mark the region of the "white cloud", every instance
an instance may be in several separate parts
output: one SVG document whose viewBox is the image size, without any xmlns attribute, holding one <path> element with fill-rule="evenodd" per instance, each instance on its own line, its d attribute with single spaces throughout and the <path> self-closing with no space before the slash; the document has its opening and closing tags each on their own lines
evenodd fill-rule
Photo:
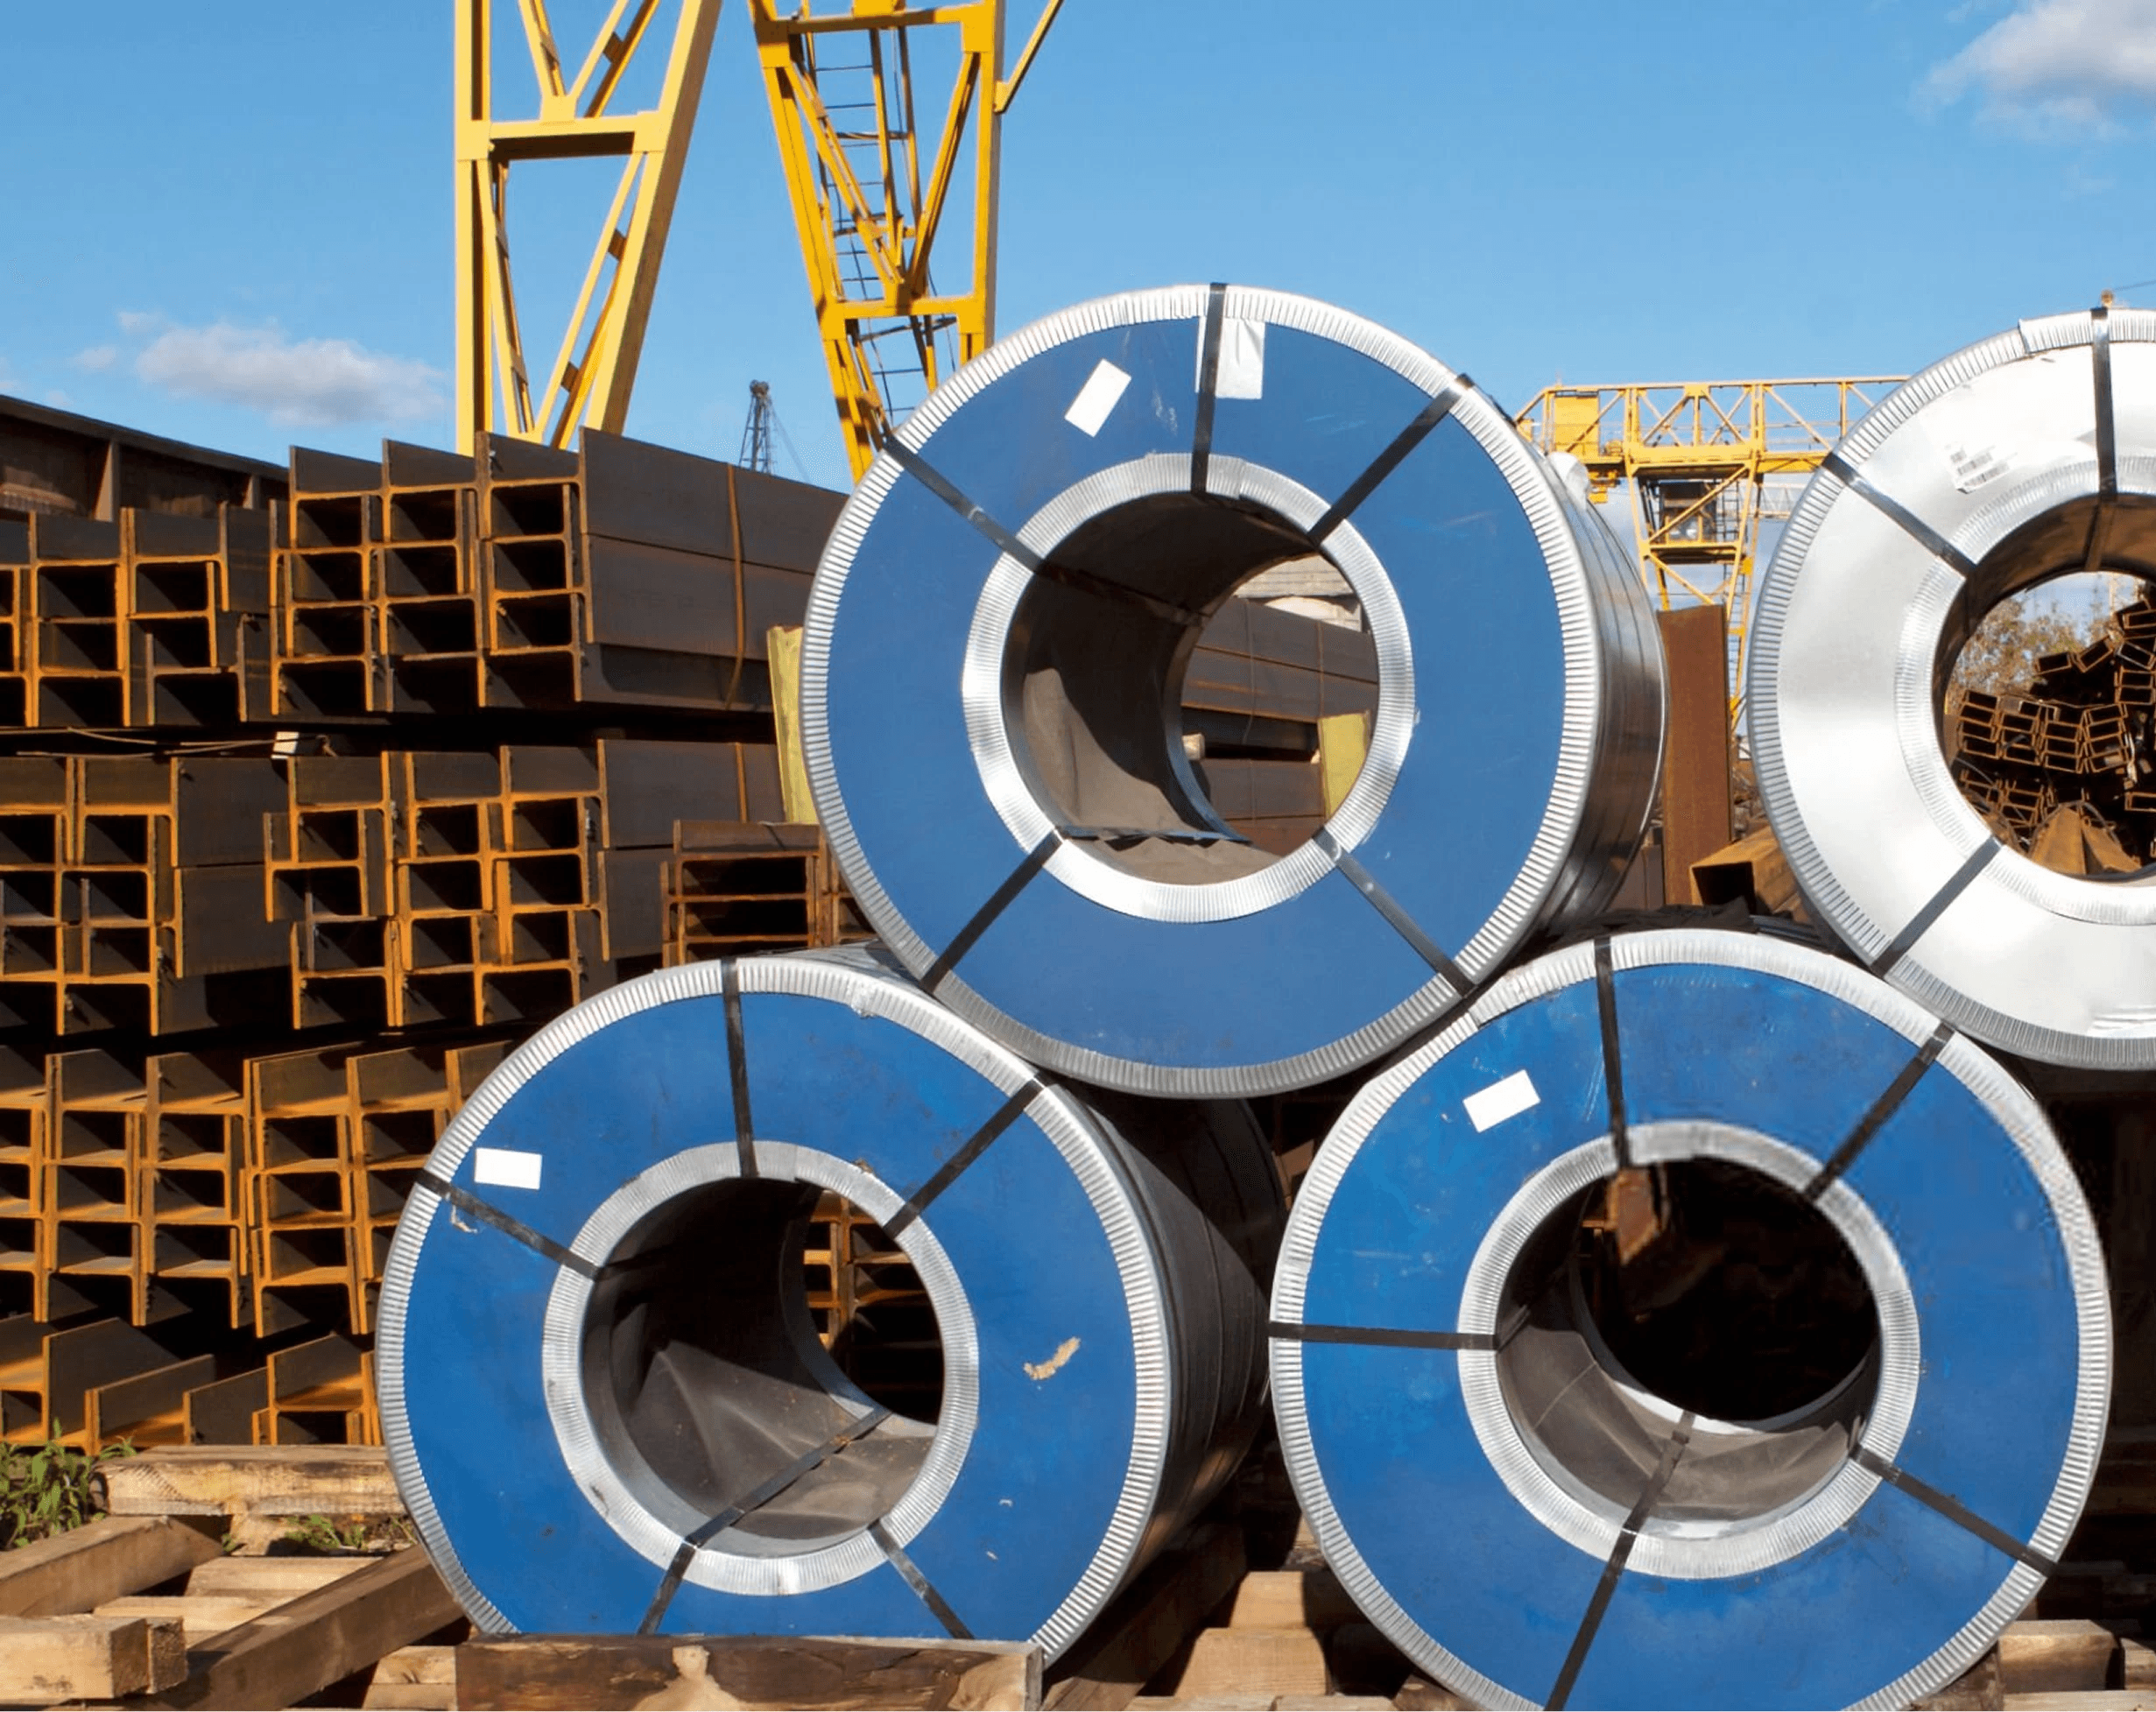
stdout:
<svg viewBox="0 0 2156 1712">
<path fill-rule="evenodd" d="M 1922 94 L 1934 103 L 1948 103 L 1972 92 L 1982 94 L 1986 116 L 2050 134 L 2112 128 L 2119 109 L 2156 104 L 2156 0 L 2020 0 L 2013 11 L 1928 74 Z"/>
<path fill-rule="evenodd" d="M 292 339 L 274 322 L 247 328 L 223 321 L 194 328 L 173 325 L 156 316 L 125 312 L 118 317 L 123 329 L 136 335 L 153 335 L 133 360 L 135 375 L 151 385 L 183 396 L 257 409 L 281 426 L 317 426 L 402 419 L 435 415 L 445 407 L 441 372 L 419 361 L 373 352 L 348 339 Z"/>
<path fill-rule="evenodd" d="M 71 360 L 74 367 L 93 372 L 101 372 L 111 369 L 117 361 L 120 354 L 116 347 L 108 344 L 88 348 L 77 353 Z"/>
</svg>

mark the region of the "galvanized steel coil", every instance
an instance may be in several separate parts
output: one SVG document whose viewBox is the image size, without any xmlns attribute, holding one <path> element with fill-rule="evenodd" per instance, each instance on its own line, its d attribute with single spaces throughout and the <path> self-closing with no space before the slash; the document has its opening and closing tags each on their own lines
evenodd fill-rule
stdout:
<svg viewBox="0 0 2156 1712">
<path fill-rule="evenodd" d="M 1291 1476 L 1327 1559 L 1362 1610 L 1421 1667 L 1481 1705 L 1906 1706 L 1972 1665 L 2053 1570 L 2085 1500 L 2103 1434 L 2110 1356 L 2103 1266 L 2086 1204 L 2039 1106 L 1980 1048 L 1861 969 L 1803 947 L 1744 934 L 1666 930 L 1568 948 L 1509 973 L 1436 1039 L 1375 1078 L 1342 1117 L 1297 1197 L 1274 1283 L 1274 1399 Z M 1877 1328 L 1870 1355 L 1824 1392 L 1778 1419 L 1735 1422 L 1689 1414 L 1634 1377 L 1583 1303 L 1575 1247 L 1584 1200 L 1619 1167 L 1682 1163 L 1726 1173 L 1822 1215 L 1867 1286 Z M 1686 1348 L 1684 1372 L 1719 1371 L 1716 1359 Z M 1730 1251 L 1716 1280 L 1766 1256 Z"/>
<path fill-rule="evenodd" d="M 1264 1290 L 1283 1214 L 1272 1155 L 1241 1103 L 1176 1105 L 1105 1096 L 1096 1104 L 1043 1081 L 866 950 L 688 965 L 624 983 L 570 1011 L 508 1059 L 456 1117 L 419 1176 L 390 1252 L 377 1333 L 379 1396 L 391 1467 L 423 1540 L 453 1591 L 484 1631 L 1030 1636 L 1053 1658 L 1234 1467 L 1264 1414 Z M 839 1369 L 803 1305 L 804 1222 L 828 1191 L 876 1221 L 914 1267 L 934 1309 L 944 1366 L 934 1421 L 890 1413 Z"/>
<path fill-rule="evenodd" d="M 1870 967 L 1959 1027 L 1998 1047 L 2054 1064 L 2120 1070 L 2156 1067 L 2156 886 L 2054 874 L 1999 842 L 1959 793 L 1941 749 L 1939 714 L 1942 689 L 1962 644 L 1995 602 L 2063 573 L 2111 568 L 2156 575 L 2156 314 L 2114 308 L 2034 320 L 1958 352 L 1906 383 L 1854 428 L 1804 490 L 1759 593 L 1748 696 L 1759 785 L 1774 829 L 1808 905 Z"/>
<path fill-rule="evenodd" d="M 800 686 L 807 773 L 839 866 L 869 920 L 935 997 L 1032 1060 L 1091 1082 L 1153 1095 L 1248 1094 L 1313 1083 L 1374 1058 L 1455 1005 L 1539 926 L 1596 909 L 1611 892 L 1642 832 L 1659 769 L 1663 700 L 1659 644 L 1638 577 L 1602 523 L 1474 384 L 1402 339 L 1340 309 L 1280 292 L 1215 285 L 1128 292 L 1055 314 L 991 348 L 915 410 L 863 480 L 835 525 L 809 600 Z M 1243 846 L 1207 802 L 1181 745 L 1180 678 L 1198 630 L 1245 576 L 1271 564 L 1321 553 L 1351 585 L 1372 633 L 1381 680 L 1365 764 L 1317 836 L 1276 862 Z"/>
</svg>

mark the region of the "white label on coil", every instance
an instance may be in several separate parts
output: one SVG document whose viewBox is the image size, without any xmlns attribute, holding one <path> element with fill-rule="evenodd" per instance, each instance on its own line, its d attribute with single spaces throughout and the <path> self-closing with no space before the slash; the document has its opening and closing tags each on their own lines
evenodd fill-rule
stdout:
<svg viewBox="0 0 2156 1712">
<path fill-rule="evenodd" d="M 1089 436 L 1096 435 L 1130 383 L 1131 376 L 1104 358 L 1099 362 L 1066 412 L 1066 420 Z"/>
<path fill-rule="evenodd" d="M 1477 1133 L 1483 1131 L 1539 1104 L 1539 1097 L 1526 1070 L 1523 1069 L 1464 1098 L 1463 1106 Z"/>
<path fill-rule="evenodd" d="M 1263 394 L 1266 323 L 1258 319 L 1226 318 L 1222 321 L 1219 355 L 1215 377 L 1215 397 L 1228 399 L 1260 399 Z M 1202 386 L 1202 335 L 1201 332 L 1199 385 Z"/>
<path fill-rule="evenodd" d="M 537 1152 L 480 1146 L 475 1150 L 473 1180 L 479 1184 L 534 1190 L 541 1187 L 543 1156 Z"/>
<path fill-rule="evenodd" d="M 1963 494 L 1970 493 L 2007 473 L 2006 460 L 1999 444 L 2013 440 L 1983 403 L 1965 391 L 1946 395 L 1929 406 L 1920 419 L 1931 440 L 1948 465 L 1955 489 Z"/>
</svg>

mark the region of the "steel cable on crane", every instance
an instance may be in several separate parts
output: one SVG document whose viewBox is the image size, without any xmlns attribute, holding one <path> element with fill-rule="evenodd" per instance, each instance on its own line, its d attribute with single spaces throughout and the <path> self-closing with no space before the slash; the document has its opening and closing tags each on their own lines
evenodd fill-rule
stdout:
<svg viewBox="0 0 2156 1712">
<path fill-rule="evenodd" d="M 835 525 L 808 603 L 800 691 L 807 771 L 835 858 L 866 917 L 938 999 L 1035 1062 L 1092 1082 L 1156 1095 L 1264 1093 L 1323 1080 L 1376 1057 L 1455 1005 L 1536 930 L 1600 906 L 1638 842 L 1659 770 L 1663 689 L 1659 640 L 1638 577 L 1603 525 L 1472 383 L 1396 335 L 1339 309 L 1288 294 L 1217 285 L 1132 292 L 1067 309 L 1002 342 L 937 391 L 888 441 Z M 1185 750 L 1179 695 L 1195 638 L 1244 581 L 1270 566 L 1314 557 L 1343 575 L 1369 624 L 1380 680 L 1363 767 L 1314 837 L 1276 861 L 1218 814 Z"/>
<path fill-rule="evenodd" d="M 1483 1706 L 1906 1706 L 1973 1665 L 2054 1568 L 2086 1498 L 2103 1437 L 2110 1364 L 2108 1296 L 2096 1234 L 2075 1179 L 2037 1103 L 1976 1046 L 1900 994 L 1837 957 L 1755 934 L 1666 929 L 1570 947 L 1511 971 L 1429 1043 L 1375 1077 L 1335 1125 L 1297 1197 L 1276 1275 L 1272 1327 L 1275 1405 L 1290 1474 L 1327 1560 L 1363 1610 L 1421 1668 Z M 1649 1242 L 1609 1267 L 1604 1195 L 1630 1173 L 1692 1186 Z"/>
<path fill-rule="evenodd" d="M 577 1006 L 513 1053 L 461 1110 L 418 1178 L 387 1262 L 377 1336 L 380 1400 L 391 1468 L 429 1554 L 484 1631 L 1030 1637 L 1053 1659 L 1235 1468 L 1265 1413 L 1264 1293 L 1284 1215 L 1270 1150 L 1241 1102 L 1162 1103 L 1060 1088 L 935 1004 L 877 953 L 852 949 L 694 964 L 634 980 Z M 933 1312 L 942 1377 L 934 1401 L 873 1394 L 824 1347 L 803 1286 L 807 1225 L 835 1195 L 880 1231 L 881 1264 L 909 1263 Z"/>
</svg>

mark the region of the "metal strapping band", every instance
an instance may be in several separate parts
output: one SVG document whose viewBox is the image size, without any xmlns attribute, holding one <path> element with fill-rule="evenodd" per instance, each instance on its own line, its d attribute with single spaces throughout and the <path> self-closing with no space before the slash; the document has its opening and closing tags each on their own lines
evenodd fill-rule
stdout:
<svg viewBox="0 0 2156 1712">
<path fill-rule="evenodd" d="M 896 461 L 1006 554 L 1039 578 L 1124 604 L 1133 605 L 1155 616 L 1185 626 L 1201 624 L 1204 615 L 1079 568 L 1043 559 L 917 454 L 908 450 L 893 439 L 888 447 Z"/>
<path fill-rule="evenodd" d="M 968 1628 L 879 1520 L 870 1523 L 868 1532 L 891 1564 L 952 1638 L 963 1640 L 975 1638 Z"/>
<path fill-rule="evenodd" d="M 1214 430 L 1219 363 L 1224 321 L 1225 283 L 1215 282 L 1210 285 L 1202 328 L 1198 388 L 1192 447 L 1191 491 L 1201 495 L 1207 490 L 1211 442 Z"/>
<path fill-rule="evenodd" d="M 1406 942 L 1448 983 L 1455 996 L 1465 996 L 1471 987 L 1463 972 L 1348 850 L 1340 845 L 1328 828 L 1321 828 L 1311 841 L 1329 858 L 1338 871 L 1362 894 Z"/>
<path fill-rule="evenodd" d="M 888 1408 L 879 1406 L 849 1422 L 835 1434 L 722 1509 L 683 1538 L 637 1631 L 643 1635 L 655 1632 L 694 1558 L 696 1551 L 714 1537 L 773 1500 L 810 1472 L 881 1424 L 891 1413 Z"/>
<path fill-rule="evenodd" d="M 1623 1574 L 1638 1536 L 1666 1489 L 1687 1445 L 1695 1415 L 1688 1410 L 1680 1419 L 1649 1481 L 1624 1524 L 1545 1707 L 1554 1712 L 1565 1707 Z"/>
<path fill-rule="evenodd" d="M 1218 843 L 1251 844 L 1251 839 L 1237 833 L 1180 827 L 1159 828 L 1126 828 L 1069 826 L 1057 828 L 1061 838 L 1074 842 L 1093 842 L 1116 843 L 1157 840 L 1164 842 L 1208 845 Z"/>
<path fill-rule="evenodd" d="M 1892 1484 L 2004 1553 L 2026 1564 L 2047 1576 L 2056 1575 L 2060 1563 L 1973 1512 L 1957 1500 L 1859 1445 L 1853 1453 L 1853 1460 L 1885 1483 Z"/>
<path fill-rule="evenodd" d="M 1622 1070 L 1622 1060 L 1614 985 L 1613 961 L 1610 939 L 1605 934 L 1594 941 L 1594 964 L 1610 1138 L 1617 1168 L 1629 1168 L 1631 1163 Z"/>
<path fill-rule="evenodd" d="M 595 1281 L 601 1275 L 602 1268 L 452 1182 L 424 1168 L 416 1174 L 416 1185 L 430 1191 L 461 1211 L 532 1249 L 557 1264 Z"/>
<path fill-rule="evenodd" d="M 1952 904 L 1999 854 L 2002 847 L 1988 839 L 1958 869 L 1869 965 L 1870 972 L 1883 977 L 1906 955 L 1921 938 Z"/>
<path fill-rule="evenodd" d="M 1016 1090 L 917 1190 L 906 1197 L 899 1210 L 882 1225 L 886 1235 L 895 1239 L 905 1228 L 921 1217 L 927 1208 L 948 1188 L 1026 1109 L 1046 1085 L 1035 1075 Z"/>
<path fill-rule="evenodd" d="M 1801 1192 L 1805 1199 L 1814 1201 L 1843 1174 L 1903 1103 L 1956 1031 L 1942 1021 L 1914 1057 L 1906 1065 L 1859 1120 L 1855 1127 Z"/>
<path fill-rule="evenodd" d="M 2092 367 L 2094 378 L 2096 449 L 2098 461 L 2100 497 L 2108 501 L 2117 495 L 2117 447 L 2110 334 L 2108 306 L 2100 306 L 2093 311 Z"/>
<path fill-rule="evenodd" d="M 1312 540 L 1321 543 L 1344 522 L 1447 416 L 1473 384 L 1464 374 L 1434 397 L 1421 412 L 1387 446 L 1309 531 Z"/>
<path fill-rule="evenodd" d="M 1061 841 L 1053 830 L 1043 836 L 989 899 L 965 925 L 921 977 L 921 985 L 931 994 L 948 977 L 955 967 L 1045 864 Z"/>
<path fill-rule="evenodd" d="M 1268 1322 L 1267 1335 L 1275 1340 L 1388 1347 L 1492 1351 L 1499 1348 L 1498 1339 L 1492 1334 L 1407 1330 L 1273 1321 Z"/>
<path fill-rule="evenodd" d="M 1844 483 L 1918 542 L 1926 551 L 1967 579 L 1975 576 L 1976 565 L 1917 515 L 1882 491 L 1834 452 L 1821 461 L 1821 468 Z"/>
<path fill-rule="evenodd" d="M 745 1040 L 736 960 L 729 958 L 722 961 L 722 978 L 729 1065 L 740 1175 L 743 1180 L 758 1177 L 745 1056 Z"/>
</svg>

